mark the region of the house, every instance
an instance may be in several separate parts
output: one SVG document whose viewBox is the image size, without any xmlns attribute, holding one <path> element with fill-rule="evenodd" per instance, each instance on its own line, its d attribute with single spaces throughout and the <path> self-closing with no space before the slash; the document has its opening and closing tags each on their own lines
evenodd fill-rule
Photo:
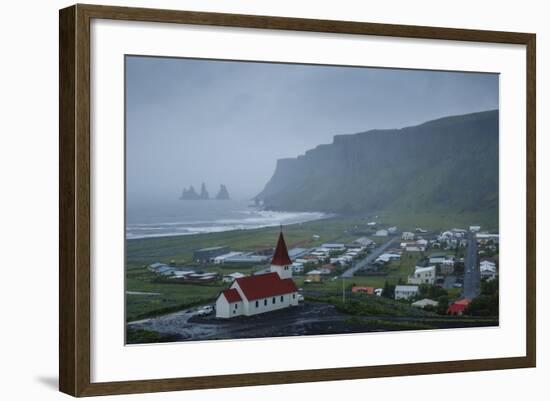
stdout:
<svg viewBox="0 0 550 401">
<path fill-rule="evenodd" d="M 432 264 L 442 264 L 446 259 L 446 254 L 444 253 L 433 253 L 429 258 L 429 263 Z"/>
<path fill-rule="evenodd" d="M 497 275 L 497 271 L 496 264 L 493 262 L 488 260 L 484 260 L 480 262 L 480 278 L 490 280 L 494 279 Z"/>
<path fill-rule="evenodd" d="M 432 266 L 424 267 L 416 266 L 414 274 L 408 278 L 408 284 L 434 284 L 436 276 L 436 267 Z"/>
<path fill-rule="evenodd" d="M 425 298 L 423 299 L 412 303 L 411 306 L 424 309 L 427 306 L 436 307 L 438 306 L 438 302 L 427 298 Z"/>
<path fill-rule="evenodd" d="M 353 244 L 357 244 L 361 246 L 366 247 L 370 246 L 374 244 L 374 242 L 367 237 L 359 237 L 353 241 Z"/>
<path fill-rule="evenodd" d="M 420 233 L 427 233 L 427 230 L 421 228 L 417 228 L 416 227 L 415 232 Z"/>
<path fill-rule="evenodd" d="M 401 238 L 406 241 L 410 241 L 414 240 L 415 236 L 415 234 L 411 232 L 403 232 Z"/>
<path fill-rule="evenodd" d="M 414 243 L 407 243 L 405 247 L 405 251 L 410 252 L 424 252 L 426 248 L 425 246 Z"/>
<path fill-rule="evenodd" d="M 315 282 L 319 282 L 322 281 L 323 277 L 330 274 L 331 272 L 330 270 L 321 268 L 323 269 L 315 269 L 310 271 L 306 273 L 306 275 L 305 279 L 311 281 Z"/>
<path fill-rule="evenodd" d="M 382 229 L 377 231 L 376 230 L 375 236 L 383 237 L 388 236 L 388 230 Z"/>
<path fill-rule="evenodd" d="M 454 302 L 449 305 L 447 312 L 447 314 L 456 315 L 462 315 L 464 311 L 471 302 L 469 299 L 465 298 L 466 299 L 459 300 Z"/>
<path fill-rule="evenodd" d="M 387 230 L 389 234 L 395 234 L 397 231 L 397 227 L 393 226 L 391 228 L 390 226 Z"/>
<path fill-rule="evenodd" d="M 427 247 L 428 243 L 428 240 L 420 238 L 416 242 L 416 244 L 420 246 Z"/>
<path fill-rule="evenodd" d="M 418 293 L 418 286 L 416 285 L 396 285 L 394 298 L 397 300 L 402 299 L 408 299 L 417 295 Z"/>
<path fill-rule="evenodd" d="M 230 283 L 234 281 L 235 279 L 239 278 L 246 277 L 246 275 L 239 272 L 233 272 L 235 273 L 231 273 L 224 276 L 222 281 L 225 282 Z"/>
<path fill-rule="evenodd" d="M 297 262 L 293 262 L 292 265 L 292 269 L 293 273 L 299 274 L 303 273 L 304 269 L 304 264 L 302 263 Z"/>
<path fill-rule="evenodd" d="M 234 280 L 230 287 L 219 294 L 216 301 L 216 318 L 231 318 L 239 316 L 250 316 L 298 305 L 298 290 L 292 278 L 292 262 L 289 256 L 282 232 L 281 231 L 271 263 L 269 273 L 238 278 Z"/>
<path fill-rule="evenodd" d="M 230 248 L 226 246 L 215 246 L 217 247 L 212 247 L 195 250 L 193 253 L 193 260 L 198 263 L 207 263 L 212 259 L 216 257 L 230 252 Z"/>
<path fill-rule="evenodd" d="M 364 294 L 374 295 L 375 293 L 375 289 L 374 287 L 360 286 L 352 286 L 352 293 L 366 293 Z"/>
<path fill-rule="evenodd" d="M 480 232 L 481 226 L 477 225 L 472 225 L 474 226 L 470 226 L 469 229 L 470 232 L 477 233 L 479 230 Z"/>
<path fill-rule="evenodd" d="M 367 225 L 370 226 L 376 226 L 377 223 L 374 221 L 370 221 L 372 222 L 368 222 Z"/>
<path fill-rule="evenodd" d="M 446 274 L 444 275 L 451 274 L 454 272 L 454 263 L 455 263 L 453 259 L 445 259 L 440 265 L 440 270 L 441 274 Z"/>
</svg>

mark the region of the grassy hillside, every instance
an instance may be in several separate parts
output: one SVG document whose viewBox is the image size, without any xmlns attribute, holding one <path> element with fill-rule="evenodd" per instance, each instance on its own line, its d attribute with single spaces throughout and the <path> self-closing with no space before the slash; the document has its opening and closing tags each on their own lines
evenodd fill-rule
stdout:
<svg viewBox="0 0 550 401">
<path fill-rule="evenodd" d="M 313 210 L 344 213 L 356 213 L 378 211 L 455 214 L 476 212 L 485 215 L 495 225 L 498 207 L 498 110 L 438 119 L 418 126 L 394 130 L 377 130 L 351 135 L 336 136 L 332 144 L 319 146 L 294 159 L 283 159 L 278 161 L 275 173 L 264 189 L 257 197 L 263 200 L 269 208 L 285 210 Z"/>
</svg>

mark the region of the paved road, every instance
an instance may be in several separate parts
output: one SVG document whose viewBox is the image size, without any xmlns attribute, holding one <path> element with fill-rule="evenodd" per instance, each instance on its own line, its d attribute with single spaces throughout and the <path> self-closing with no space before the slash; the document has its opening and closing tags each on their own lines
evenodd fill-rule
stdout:
<svg viewBox="0 0 550 401">
<path fill-rule="evenodd" d="M 478 262 L 478 257 L 477 242 L 475 238 L 475 234 L 469 233 L 468 245 L 465 257 L 465 263 L 464 286 L 463 295 L 465 298 L 472 299 L 480 294 L 480 281 L 481 280 Z"/>
<path fill-rule="evenodd" d="M 378 247 L 374 249 L 374 251 L 361 260 L 356 262 L 348 269 L 340 275 L 340 277 L 347 278 L 353 277 L 354 273 L 359 270 L 371 263 L 395 242 L 400 238 L 398 237 L 393 237 L 383 244 Z"/>
</svg>

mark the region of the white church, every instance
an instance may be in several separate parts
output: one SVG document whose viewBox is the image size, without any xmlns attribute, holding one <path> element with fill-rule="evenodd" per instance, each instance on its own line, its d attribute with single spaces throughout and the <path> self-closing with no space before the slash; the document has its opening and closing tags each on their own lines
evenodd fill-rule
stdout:
<svg viewBox="0 0 550 401">
<path fill-rule="evenodd" d="M 298 290 L 292 278 L 292 262 L 289 256 L 282 232 L 281 231 L 271 264 L 269 273 L 238 278 L 234 280 L 230 287 L 220 293 L 216 301 L 216 318 L 230 318 L 238 316 L 249 316 L 298 305 Z"/>
</svg>

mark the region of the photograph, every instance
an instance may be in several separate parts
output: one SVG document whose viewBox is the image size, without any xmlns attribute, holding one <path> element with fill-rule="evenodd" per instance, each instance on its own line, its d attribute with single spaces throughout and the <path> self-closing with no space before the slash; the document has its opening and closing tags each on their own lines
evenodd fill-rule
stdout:
<svg viewBox="0 0 550 401">
<path fill-rule="evenodd" d="M 307 64 L 244 60 L 184 58 L 126 54 L 124 60 L 125 233 L 125 313 L 126 345 L 173 342 L 231 340 L 407 331 L 462 330 L 499 325 L 499 73 L 472 72 L 392 68 L 377 66 Z"/>
</svg>

